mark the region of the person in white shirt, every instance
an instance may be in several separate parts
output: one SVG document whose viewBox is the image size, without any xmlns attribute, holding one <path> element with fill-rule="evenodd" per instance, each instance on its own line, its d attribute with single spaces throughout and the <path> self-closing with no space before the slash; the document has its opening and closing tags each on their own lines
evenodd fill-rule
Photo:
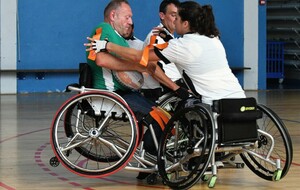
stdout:
<svg viewBox="0 0 300 190">
<path fill-rule="evenodd" d="M 141 89 L 140 90 L 141 92 L 145 97 L 153 102 L 155 102 L 161 95 L 162 88 L 161 87 L 160 83 L 156 80 L 150 75 L 148 73 L 144 72 L 143 74 L 142 72 L 144 79 L 144 83 Z M 144 42 L 138 38 L 134 35 L 134 24 L 132 24 L 131 29 L 128 30 L 129 33 L 124 35 L 123 37 L 125 38 L 129 46 L 130 47 L 138 50 L 142 50 L 144 47 Z"/>
<path fill-rule="evenodd" d="M 123 37 L 127 42 L 129 46 L 130 47 L 138 50 L 142 50 L 144 45 L 144 42 L 138 38 L 134 35 L 134 22 L 128 29 L 128 33 L 124 35 L 123 36 Z"/>
<path fill-rule="evenodd" d="M 169 41 L 169 40 L 174 38 L 175 26 L 175 21 L 177 12 L 177 8 L 180 3 L 178 0 L 163 0 L 160 4 L 159 8 L 159 12 L 160 24 L 156 27 L 164 28 L 164 32 L 160 35 L 156 36 L 155 44 L 162 44 Z M 162 94 L 167 92 L 169 90 L 163 86 L 156 80 L 152 76 L 146 75 L 144 79 L 144 84 L 141 91 L 146 97 L 151 98 L 157 100 Z M 178 70 L 174 63 L 166 64 L 161 60 L 159 60 L 158 63 L 168 77 L 173 81 L 177 81 L 181 79 L 181 75 Z M 144 47 L 150 44 L 150 39 L 153 34 L 152 29 L 148 34 L 144 41 Z"/>
</svg>

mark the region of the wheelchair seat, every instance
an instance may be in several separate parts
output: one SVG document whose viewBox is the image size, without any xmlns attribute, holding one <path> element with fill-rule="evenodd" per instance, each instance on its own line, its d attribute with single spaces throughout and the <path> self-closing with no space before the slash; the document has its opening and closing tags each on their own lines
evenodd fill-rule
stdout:
<svg viewBox="0 0 300 190">
<path fill-rule="evenodd" d="M 257 125 L 256 120 L 262 117 L 262 112 L 257 109 L 257 104 L 255 98 L 249 97 L 251 98 L 240 98 L 222 99 L 213 101 L 213 111 L 218 113 L 217 120 L 218 128 L 219 144 L 226 144 L 248 142 L 254 142 L 258 139 Z"/>
</svg>

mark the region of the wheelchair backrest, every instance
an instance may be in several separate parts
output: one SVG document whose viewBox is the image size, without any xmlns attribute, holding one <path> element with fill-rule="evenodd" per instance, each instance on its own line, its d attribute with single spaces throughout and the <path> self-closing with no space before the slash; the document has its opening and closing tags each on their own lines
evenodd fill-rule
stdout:
<svg viewBox="0 0 300 190">
<path fill-rule="evenodd" d="M 240 98 L 238 99 L 224 99 L 213 101 L 213 111 L 218 113 L 217 121 L 218 125 L 218 132 L 219 140 L 218 138 L 219 143 L 223 144 L 234 143 L 248 142 L 252 142 L 256 141 L 258 137 L 256 120 L 262 117 L 262 112 L 257 109 L 257 104 L 255 98 Z"/>
<path fill-rule="evenodd" d="M 182 76 L 185 83 L 188 88 L 193 94 L 194 96 L 200 99 L 201 99 L 201 96 L 196 90 L 193 83 L 192 82 L 192 81 L 188 75 L 186 73 L 184 69 L 182 75 Z"/>
<path fill-rule="evenodd" d="M 93 86 L 93 78 L 92 71 L 89 65 L 87 64 L 89 63 L 80 63 L 79 66 L 79 86 L 81 87 L 83 86 L 87 88 L 92 88 Z"/>
</svg>

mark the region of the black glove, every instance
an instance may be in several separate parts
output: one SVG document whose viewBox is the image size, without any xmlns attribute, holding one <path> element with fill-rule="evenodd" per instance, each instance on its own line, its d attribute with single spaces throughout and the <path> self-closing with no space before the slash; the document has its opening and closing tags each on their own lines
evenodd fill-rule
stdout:
<svg viewBox="0 0 300 190">
<path fill-rule="evenodd" d="M 184 87 L 179 87 L 175 92 L 175 93 L 180 99 L 185 100 L 189 98 L 190 94 L 187 89 L 183 88 Z"/>
</svg>

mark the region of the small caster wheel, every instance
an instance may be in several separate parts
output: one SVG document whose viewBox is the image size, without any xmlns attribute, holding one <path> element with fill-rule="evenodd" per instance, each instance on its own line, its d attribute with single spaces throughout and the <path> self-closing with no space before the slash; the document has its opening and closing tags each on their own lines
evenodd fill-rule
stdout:
<svg viewBox="0 0 300 190">
<path fill-rule="evenodd" d="M 203 175 L 201 178 L 201 179 L 203 182 L 207 182 L 209 180 L 209 176 L 207 175 Z"/>
<path fill-rule="evenodd" d="M 167 185 L 166 180 L 165 182 L 163 179 L 162 184 L 166 186 Z"/>
<path fill-rule="evenodd" d="M 236 168 L 244 168 L 244 165 L 246 164 L 242 163 L 236 163 Z"/>
<path fill-rule="evenodd" d="M 57 167 L 60 163 L 57 157 L 53 156 L 55 157 L 53 157 L 49 160 L 49 164 L 53 167 Z"/>
<path fill-rule="evenodd" d="M 214 177 L 213 175 L 209 181 L 208 186 L 209 188 L 213 188 L 215 185 L 217 178 L 218 177 L 214 175 Z"/>
<path fill-rule="evenodd" d="M 153 173 L 151 174 L 147 177 L 147 182 L 149 185 L 153 185 L 157 184 L 158 180 L 157 178 L 157 174 Z"/>
<path fill-rule="evenodd" d="M 235 156 L 234 156 L 230 158 L 230 161 L 235 161 Z"/>
<path fill-rule="evenodd" d="M 283 170 L 279 169 L 275 171 L 273 176 L 272 179 L 274 181 L 279 181 L 281 179 L 282 171 Z"/>
</svg>

